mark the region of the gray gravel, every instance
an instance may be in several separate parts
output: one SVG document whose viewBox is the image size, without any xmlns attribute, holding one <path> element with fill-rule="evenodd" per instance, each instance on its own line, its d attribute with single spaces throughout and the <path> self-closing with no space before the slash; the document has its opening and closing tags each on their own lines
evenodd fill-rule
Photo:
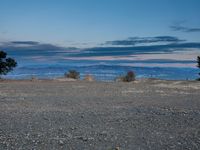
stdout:
<svg viewBox="0 0 200 150">
<path fill-rule="evenodd" d="M 149 80 L 141 80 L 134 83 L 114 83 L 92 82 L 84 82 L 80 81 L 72 82 L 48 81 L 0 81 L 0 149 L 3 150 L 21 150 L 57 150 L 61 149 L 70 150 L 151 150 L 162 150 L 160 149 L 181 150 L 200 150 L 200 82 L 190 81 L 171 81 Z"/>
</svg>

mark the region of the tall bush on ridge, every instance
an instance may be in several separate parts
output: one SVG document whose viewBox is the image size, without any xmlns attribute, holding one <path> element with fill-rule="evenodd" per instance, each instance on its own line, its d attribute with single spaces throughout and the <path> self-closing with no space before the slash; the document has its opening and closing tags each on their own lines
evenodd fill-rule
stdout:
<svg viewBox="0 0 200 150">
<path fill-rule="evenodd" d="M 124 76 L 123 80 L 124 82 L 128 82 L 135 81 L 135 73 L 132 71 L 128 71 L 126 75 L 127 76 Z"/>
<path fill-rule="evenodd" d="M 13 70 L 13 67 L 14 69 L 17 65 L 17 63 L 14 59 L 10 58 L 7 58 L 7 53 L 3 51 L 0 51 L 0 75 L 5 75 L 9 72 Z"/>
<path fill-rule="evenodd" d="M 197 56 L 197 66 L 200 70 L 200 56 Z M 197 79 L 200 81 L 200 78 Z M 200 76 L 200 71 L 199 74 Z"/>
<path fill-rule="evenodd" d="M 126 75 L 124 76 L 120 76 L 115 79 L 116 82 L 129 82 L 137 80 L 135 79 L 136 77 L 135 73 L 132 71 L 128 71 Z"/>
<path fill-rule="evenodd" d="M 80 73 L 75 70 L 69 70 L 69 72 L 65 73 L 65 77 L 69 78 L 78 79 L 80 78 Z"/>
</svg>

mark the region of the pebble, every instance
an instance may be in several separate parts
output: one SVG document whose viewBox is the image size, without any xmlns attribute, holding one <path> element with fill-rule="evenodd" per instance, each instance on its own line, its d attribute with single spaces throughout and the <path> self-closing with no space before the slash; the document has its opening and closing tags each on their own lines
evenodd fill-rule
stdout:
<svg viewBox="0 0 200 150">
<path fill-rule="evenodd" d="M 120 150 L 120 147 L 117 146 L 115 149 L 116 150 Z"/>
<path fill-rule="evenodd" d="M 64 145 L 64 141 L 63 140 L 59 140 L 59 145 Z"/>
</svg>

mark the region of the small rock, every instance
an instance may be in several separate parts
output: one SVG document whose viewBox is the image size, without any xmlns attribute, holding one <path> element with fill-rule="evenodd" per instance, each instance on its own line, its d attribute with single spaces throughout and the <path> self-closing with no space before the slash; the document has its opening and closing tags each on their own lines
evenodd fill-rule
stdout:
<svg viewBox="0 0 200 150">
<path fill-rule="evenodd" d="M 68 137 L 66 138 L 72 139 L 73 138 L 72 134 L 68 133 L 66 136 Z"/>
<path fill-rule="evenodd" d="M 105 136 L 107 136 L 107 132 L 106 131 L 102 131 L 100 134 L 100 135 Z"/>
<path fill-rule="evenodd" d="M 80 136 L 76 138 L 80 140 L 81 140 L 85 142 L 88 141 L 88 138 Z"/>
<path fill-rule="evenodd" d="M 96 140 L 92 137 L 89 137 L 88 140 Z"/>
<path fill-rule="evenodd" d="M 81 139 L 85 142 L 89 141 L 88 140 L 88 138 L 85 138 L 85 137 Z"/>
<path fill-rule="evenodd" d="M 76 127 L 72 127 L 69 129 L 74 130 L 76 129 Z"/>
<path fill-rule="evenodd" d="M 116 150 L 120 150 L 119 146 L 118 146 L 114 149 Z"/>
<path fill-rule="evenodd" d="M 64 145 L 64 141 L 60 140 L 59 141 L 59 145 Z"/>
<path fill-rule="evenodd" d="M 63 129 L 61 128 L 58 129 L 61 133 Z"/>
</svg>

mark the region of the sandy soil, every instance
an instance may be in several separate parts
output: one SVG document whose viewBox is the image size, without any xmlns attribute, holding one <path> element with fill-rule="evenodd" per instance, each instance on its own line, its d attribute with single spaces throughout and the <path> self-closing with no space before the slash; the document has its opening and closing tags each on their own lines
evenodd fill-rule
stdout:
<svg viewBox="0 0 200 150">
<path fill-rule="evenodd" d="M 169 149 L 180 150 L 184 149 L 199 150 L 200 146 L 200 82 L 192 81 L 175 81 L 145 80 L 137 81 L 134 83 L 114 83 L 71 81 L 37 81 L 0 81 L 0 149 L 5 150 L 7 149 L 12 150 L 21 149 L 26 150 L 33 149 L 56 150 L 60 149 L 73 150 L 141 150 Z"/>
</svg>

